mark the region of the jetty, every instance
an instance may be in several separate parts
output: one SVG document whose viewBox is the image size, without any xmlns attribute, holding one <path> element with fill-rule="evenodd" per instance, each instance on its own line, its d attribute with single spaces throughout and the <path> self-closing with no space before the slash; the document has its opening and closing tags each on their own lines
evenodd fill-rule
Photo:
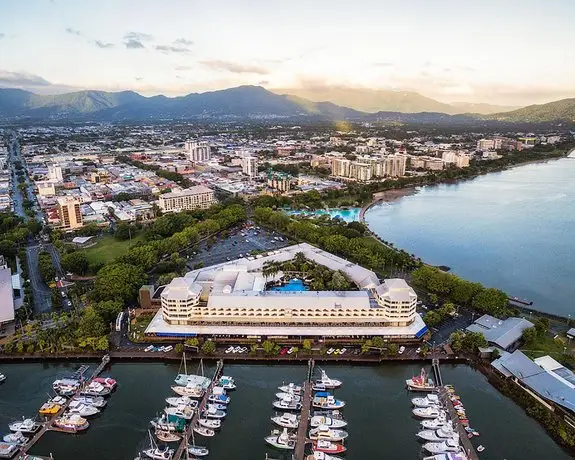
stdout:
<svg viewBox="0 0 575 460">
<path fill-rule="evenodd" d="M 27 454 L 30 449 L 38 442 L 47 431 L 63 431 L 54 426 L 54 421 L 64 413 L 73 399 L 71 396 L 61 407 L 59 412 L 47 420 L 42 427 L 27 444 L 21 447 L 19 452 L 15 458 L 19 460 L 30 459 L 42 459 L 44 458 L 49 459 L 53 457 L 32 456 Z M 89 379 L 90 380 L 98 376 L 110 362 L 110 355 L 105 355 L 99 365 L 91 375 Z M 73 375 L 81 377 L 88 371 L 89 367 L 84 365 Z M 76 395 L 78 395 L 82 390 L 82 386 L 77 390 Z"/>
<path fill-rule="evenodd" d="M 441 387 L 443 386 L 443 382 L 442 378 L 438 359 L 432 359 L 432 368 L 434 375 L 436 386 Z"/>
<path fill-rule="evenodd" d="M 304 460 L 305 454 L 305 446 L 308 442 L 307 433 L 310 415 L 312 394 L 312 382 L 315 363 L 313 359 L 308 360 L 308 368 L 306 380 L 303 385 L 302 407 L 298 429 L 297 434 L 295 450 L 295 460 Z"/>
<path fill-rule="evenodd" d="M 454 424 L 454 427 L 457 431 L 459 435 L 459 441 L 467 456 L 468 460 L 479 460 L 479 457 L 468 436 L 468 434 L 458 417 L 452 402 L 449 397 L 449 393 L 446 387 L 442 386 L 439 389 L 439 397 L 449 414 L 450 418 Z"/>
<path fill-rule="evenodd" d="M 208 399 L 214 386 L 217 384 L 223 370 L 224 364 L 222 359 L 218 361 L 209 387 L 206 390 L 201 400 L 197 410 L 194 414 L 190 423 L 183 434 L 180 444 L 173 457 L 173 460 L 178 460 L 185 459 L 188 445 L 193 432 L 193 428 L 197 425 L 201 414 L 205 409 L 208 403 Z"/>
</svg>

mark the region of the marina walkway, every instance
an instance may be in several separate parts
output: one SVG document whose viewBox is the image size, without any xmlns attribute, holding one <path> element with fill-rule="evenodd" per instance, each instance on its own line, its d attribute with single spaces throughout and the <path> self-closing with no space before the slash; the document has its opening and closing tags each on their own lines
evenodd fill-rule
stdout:
<svg viewBox="0 0 575 460">
<path fill-rule="evenodd" d="M 449 394 L 446 388 L 442 386 L 439 390 L 439 396 L 444 406 L 448 411 L 451 419 L 455 425 L 460 439 L 460 443 L 464 450 L 469 460 L 479 460 L 479 458 L 474 447 L 467 436 L 468 434 L 463 425 L 461 424 L 454 407 L 449 397 Z"/>
<path fill-rule="evenodd" d="M 193 433 L 193 429 L 198 423 L 199 416 L 205 409 L 207 405 L 209 396 L 213 388 L 218 381 L 223 370 L 223 360 L 219 360 L 213 375 L 212 380 L 209 386 L 206 390 L 202 398 L 197 410 L 193 416 L 191 421 L 183 435 L 181 442 L 173 457 L 173 460 L 178 460 L 185 459 L 187 448 L 189 444 L 189 440 Z"/>
<path fill-rule="evenodd" d="M 308 441 L 307 436 L 307 432 L 310 416 L 312 393 L 312 381 L 315 364 L 312 358 L 308 363 L 308 371 L 306 381 L 304 382 L 303 389 L 302 408 L 300 418 L 297 434 L 295 452 L 295 460 L 304 460 L 305 452 L 305 446 Z"/>
</svg>

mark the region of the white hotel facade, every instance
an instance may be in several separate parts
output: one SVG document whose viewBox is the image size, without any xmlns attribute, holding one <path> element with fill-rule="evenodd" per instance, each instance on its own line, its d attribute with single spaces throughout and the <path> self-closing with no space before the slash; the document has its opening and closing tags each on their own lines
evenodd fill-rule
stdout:
<svg viewBox="0 0 575 460">
<path fill-rule="evenodd" d="M 417 296 L 413 289 L 402 279 L 388 279 L 381 283 L 373 272 L 308 244 L 304 243 L 274 251 L 261 258 L 240 259 L 192 271 L 182 277 L 174 279 L 161 293 L 161 307 L 146 330 L 146 335 L 166 337 L 182 337 L 203 336 L 207 337 L 298 338 L 306 337 L 323 338 L 354 338 L 378 336 L 399 340 L 420 339 L 428 329 L 416 310 Z M 266 261 L 284 262 L 291 259 L 299 252 L 303 253 L 306 258 L 331 269 L 343 271 L 358 287 L 358 291 L 276 291 L 266 290 L 266 283 L 283 278 L 282 273 L 266 278 L 261 273 Z"/>
</svg>

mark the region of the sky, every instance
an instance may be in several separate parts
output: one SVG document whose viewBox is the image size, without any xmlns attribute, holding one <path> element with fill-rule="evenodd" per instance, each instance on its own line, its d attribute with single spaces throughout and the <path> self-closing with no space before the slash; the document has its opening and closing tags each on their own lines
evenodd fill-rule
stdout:
<svg viewBox="0 0 575 460">
<path fill-rule="evenodd" d="M 47 95 L 81 89 L 133 90 L 145 95 L 163 94 L 173 96 L 250 84 L 269 88 L 346 87 L 416 91 L 444 102 L 463 101 L 510 105 L 526 105 L 575 96 L 575 50 L 572 26 L 575 16 L 575 1 L 570 0 L 335 0 L 62 0 L 0 0 L 0 87 L 18 87 Z"/>
</svg>

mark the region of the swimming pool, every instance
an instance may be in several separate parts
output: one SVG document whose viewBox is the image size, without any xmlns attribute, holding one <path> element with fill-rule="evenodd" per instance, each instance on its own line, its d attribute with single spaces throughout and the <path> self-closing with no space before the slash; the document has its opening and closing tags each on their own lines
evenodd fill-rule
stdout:
<svg viewBox="0 0 575 460">
<path fill-rule="evenodd" d="M 312 211 L 286 210 L 286 212 L 293 215 L 312 216 L 317 216 L 328 215 L 332 218 L 339 218 L 346 222 L 359 221 L 359 215 L 362 208 L 337 209 L 336 207 L 335 209 L 323 210 L 323 209 Z"/>
<path fill-rule="evenodd" d="M 309 290 L 308 286 L 304 284 L 302 280 L 294 278 L 290 280 L 286 283 L 280 286 L 275 286 L 269 289 L 269 291 L 305 291 Z"/>
</svg>

